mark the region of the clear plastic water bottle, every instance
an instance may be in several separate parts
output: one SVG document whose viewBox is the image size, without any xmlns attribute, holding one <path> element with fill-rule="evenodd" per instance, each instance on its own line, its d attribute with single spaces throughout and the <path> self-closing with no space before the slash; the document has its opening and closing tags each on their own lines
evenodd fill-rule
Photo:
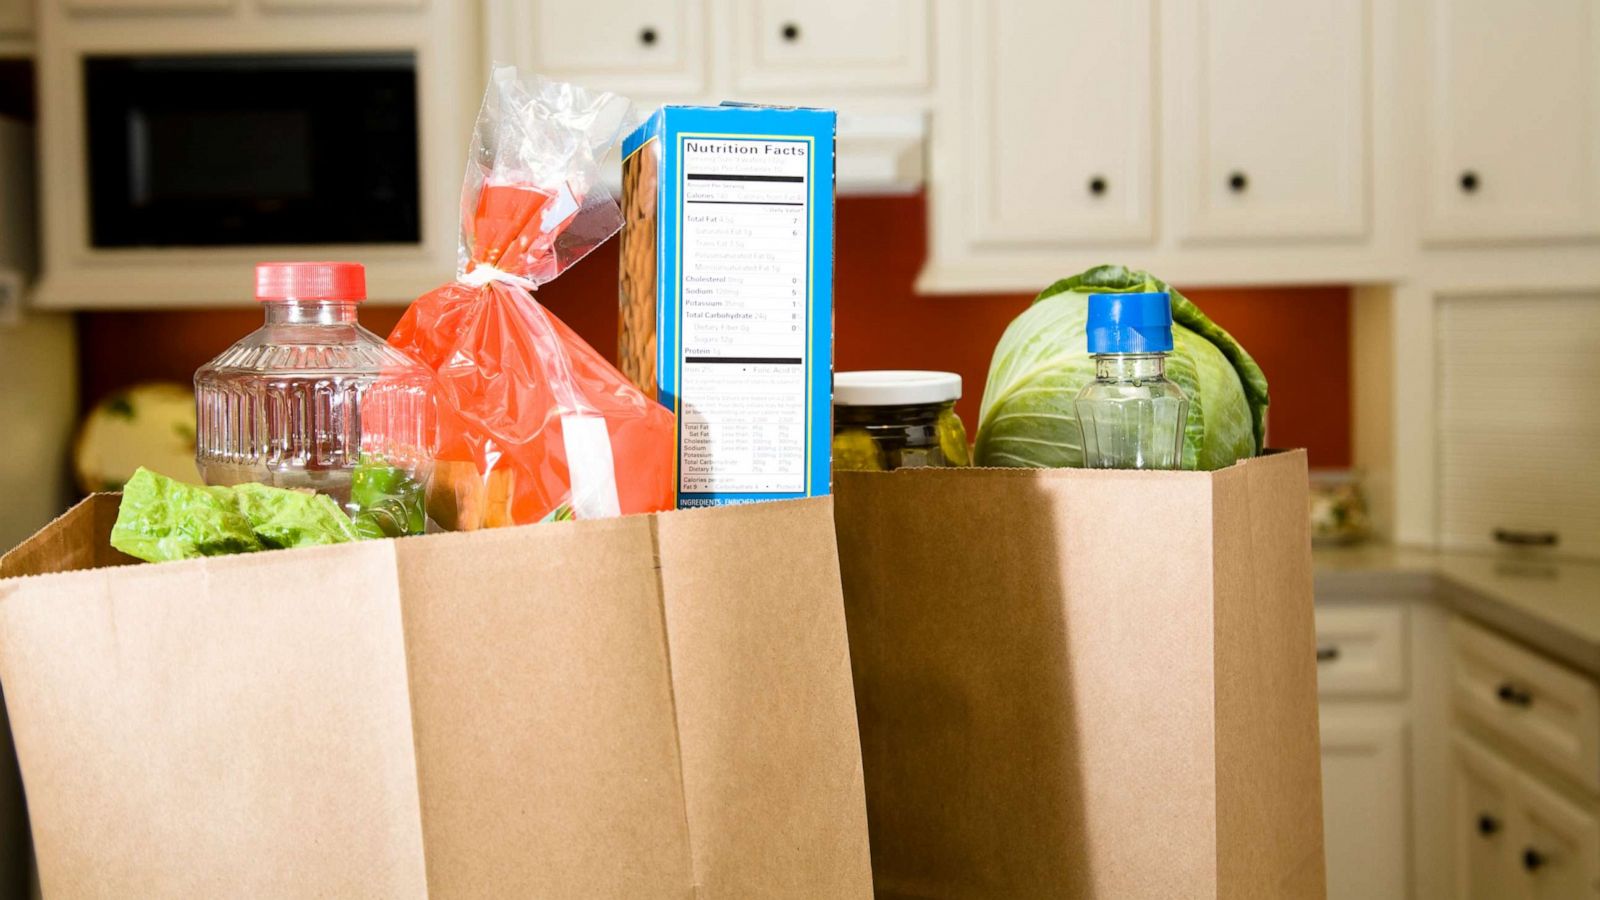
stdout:
<svg viewBox="0 0 1600 900">
<path fill-rule="evenodd" d="M 263 305 L 265 323 L 196 372 L 197 463 L 202 479 L 213 486 L 257 482 L 279 487 L 309 489 L 332 496 L 353 516 L 363 514 L 389 535 L 421 532 L 425 521 L 422 492 L 431 458 L 430 373 L 420 363 L 358 324 L 356 306 L 366 298 L 364 268 L 357 263 L 328 263 L 265 263 L 256 267 L 256 300 Z"/>
<path fill-rule="evenodd" d="M 1180 466 L 1184 425 L 1189 404 L 1181 389 L 1165 377 L 1165 357 L 1173 348 L 1171 305 L 1168 293 L 1091 294 L 1088 301 L 1087 335 L 1088 349 L 1096 364 L 1096 379 L 1084 387 L 1076 399 L 1075 409 L 1082 434 L 1086 468 L 1173 469 Z"/>
</svg>

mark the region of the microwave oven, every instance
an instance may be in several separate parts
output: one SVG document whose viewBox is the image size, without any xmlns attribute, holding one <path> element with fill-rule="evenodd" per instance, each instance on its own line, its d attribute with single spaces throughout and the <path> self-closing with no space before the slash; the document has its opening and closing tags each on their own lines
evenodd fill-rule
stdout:
<svg viewBox="0 0 1600 900">
<path fill-rule="evenodd" d="M 361 52 L 198 55 L 92 55 L 82 58 L 90 247 L 97 249 L 363 244 L 417 245 L 422 239 L 416 63 L 413 53 Z"/>
</svg>

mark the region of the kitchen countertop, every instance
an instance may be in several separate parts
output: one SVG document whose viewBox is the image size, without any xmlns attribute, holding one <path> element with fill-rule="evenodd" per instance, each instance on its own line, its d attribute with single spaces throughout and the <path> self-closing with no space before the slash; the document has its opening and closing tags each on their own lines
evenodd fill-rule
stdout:
<svg viewBox="0 0 1600 900">
<path fill-rule="evenodd" d="M 1317 549 L 1313 553 L 1317 600 L 1333 602 L 1366 599 L 1431 599 L 1520 640 L 1596 678 L 1600 678 L 1600 563 L 1551 559 L 1531 554 L 1478 554 L 1434 551 L 1377 544 Z"/>
</svg>

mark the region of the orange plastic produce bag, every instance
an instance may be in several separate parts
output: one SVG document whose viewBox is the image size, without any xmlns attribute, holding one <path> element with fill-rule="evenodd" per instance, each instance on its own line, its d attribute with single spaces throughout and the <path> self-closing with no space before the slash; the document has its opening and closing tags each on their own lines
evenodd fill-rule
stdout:
<svg viewBox="0 0 1600 900">
<path fill-rule="evenodd" d="M 428 513 L 440 526 L 460 530 L 671 509 L 674 428 L 671 412 L 633 387 L 615 367 L 535 300 L 533 293 L 620 229 L 621 212 L 599 178 L 599 163 L 631 122 L 631 108 L 623 98 L 535 78 L 519 78 L 514 68 L 497 67 L 477 122 L 463 193 L 461 261 L 456 280 L 416 299 L 391 334 L 388 342 L 416 356 L 435 372 L 438 453 L 428 489 Z"/>
</svg>

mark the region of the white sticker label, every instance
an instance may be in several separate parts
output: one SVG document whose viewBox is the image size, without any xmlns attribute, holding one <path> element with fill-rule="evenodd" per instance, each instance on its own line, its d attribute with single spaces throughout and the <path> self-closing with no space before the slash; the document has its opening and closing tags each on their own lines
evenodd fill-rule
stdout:
<svg viewBox="0 0 1600 900">
<path fill-rule="evenodd" d="M 679 389 L 681 432 L 679 488 L 682 492 L 801 492 L 806 490 L 808 309 L 810 278 L 809 142 L 788 140 L 684 138 L 682 160 L 680 342 L 682 357 Z"/>
</svg>

